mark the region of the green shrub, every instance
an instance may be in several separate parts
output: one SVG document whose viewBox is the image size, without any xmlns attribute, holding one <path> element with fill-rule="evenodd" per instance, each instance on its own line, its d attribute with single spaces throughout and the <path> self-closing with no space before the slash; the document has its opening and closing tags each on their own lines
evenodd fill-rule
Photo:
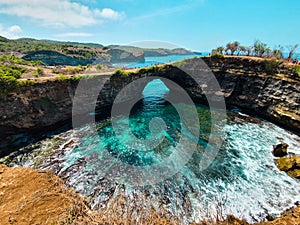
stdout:
<svg viewBox="0 0 300 225">
<path fill-rule="evenodd" d="M 16 78 L 11 76 L 7 76 L 3 75 L 4 76 L 0 76 L 0 94 L 1 96 L 5 95 L 10 92 L 17 90 L 18 84 L 18 82 Z"/>
<path fill-rule="evenodd" d="M 68 77 L 67 76 L 63 74 L 59 74 L 56 78 L 56 80 L 59 80 L 60 81 L 68 79 Z"/>
<path fill-rule="evenodd" d="M 177 67 L 181 67 L 185 65 L 186 64 L 186 60 L 180 60 L 182 61 L 178 61 L 174 63 L 172 64 Z"/>
<path fill-rule="evenodd" d="M 32 66 L 45 65 L 43 62 L 39 61 L 27 61 L 23 59 L 17 57 L 13 55 L 4 55 L 0 56 L 0 62 L 3 63 L 15 64 L 24 65 Z"/>
<path fill-rule="evenodd" d="M 158 72 L 160 69 L 160 67 L 156 66 L 149 66 L 151 67 L 142 68 L 138 71 L 139 73 L 154 72 Z"/>
<path fill-rule="evenodd" d="M 87 79 L 85 78 L 90 76 L 85 76 L 77 75 L 75 76 L 69 77 L 68 80 L 75 81 L 81 80 L 83 78 Z"/>
<path fill-rule="evenodd" d="M 119 69 L 115 71 L 113 75 L 122 76 L 127 76 L 128 74 L 129 73 L 123 70 Z"/>
<path fill-rule="evenodd" d="M 35 77 L 39 77 L 44 75 L 44 73 L 43 69 L 39 68 L 38 68 L 34 70 L 33 74 Z"/>
<path fill-rule="evenodd" d="M 0 76 L 11 76 L 16 78 L 17 79 L 21 77 L 21 75 L 27 71 L 27 69 L 21 67 L 13 66 L 6 66 L 0 65 Z"/>
<path fill-rule="evenodd" d="M 223 54 L 215 53 L 211 55 L 211 58 L 218 59 L 224 59 L 225 57 Z"/>
<path fill-rule="evenodd" d="M 56 80 L 61 81 L 69 80 L 70 81 L 77 81 L 85 77 L 86 76 L 77 76 L 79 75 L 75 76 L 73 76 L 69 77 L 71 76 L 67 76 L 64 74 L 59 74 L 56 78 Z"/>
<path fill-rule="evenodd" d="M 100 64 L 97 64 L 96 67 L 95 67 L 97 71 L 100 71 L 104 69 L 104 66 Z"/>
<path fill-rule="evenodd" d="M 31 80 L 21 80 L 23 81 L 18 81 L 18 85 L 19 87 L 26 86 L 30 86 L 35 84 L 37 83 Z"/>
<path fill-rule="evenodd" d="M 270 60 L 264 60 L 264 62 L 265 72 L 269 75 L 273 75 L 277 73 L 278 66 L 280 65 L 280 61 L 272 59 Z"/>
<path fill-rule="evenodd" d="M 59 74 L 59 70 L 57 68 L 53 68 L 52 70 L 51 68 L 51 72 L 54 74 Z"/>
<path fill-rule="evenodd" d="M 300 65 L 295 65 L 297 66 L 294 66 L 292 71 L 295 73 L 298 73 L 296 74 L 300 75 Z"/>
<path fill-rule="evenodd" d="M 77 73 L 83 72 L 86 68 L 86 67 L 79 65 L 76 67 L 69 67 L 64 70 L 63 69 L 63 73 L 70 75 L 79 74 Z"/>
</svg>

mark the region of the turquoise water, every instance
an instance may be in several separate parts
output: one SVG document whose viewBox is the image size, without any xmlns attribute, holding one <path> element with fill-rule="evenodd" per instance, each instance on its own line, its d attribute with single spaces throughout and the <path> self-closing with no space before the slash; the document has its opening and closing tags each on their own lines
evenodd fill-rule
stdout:
<svg viewBox="0 0 300 225">
<path fill-rule="evenodd" d="M 9 165 L 18 166 L 27 166 L 52 171 L 64 179 L 66 183 L 88 198 L 93 209 L 111 208 L 120 196 L 124 197 L 123 210 L 138 219 L 140 211 L 146 211 L 151 207 L 164 211 L 170 215 L 181 219 L 183 225 L 194 221 L 198 222 L 203 219 L 222 215 L 232 214 L 240 218 L 244 218 L 251 222 L 263 220 L 267 215 L 278 216 L 281 212 L 294 205 L 295 201 L 300 201 L 300 182 L 279 171 L 275 164 L 271 146 L 283 141 L 289 144 L 289 152 L 300 155 L 300 137 L 266 121 L 250 117 L 237 111 L 228 113 L 228 122 L 223 129 L 225 133 L 223 145 L 213 163 L 205 171 L 199 170 L 199 164 L 210 133 L 210 111 L 206 106 L 196 105 L 201 127 L 197 148 L 191 160 L 173 176 L 152 186 L 138 187 L 127 185 L 122 178 L 122 174 L 111 170 L 115 162 L 107 159 L 107 153 L 125 164 L 133 166 L 149 166 L 159 163 L 172 154 L 172 146 L 176 146 L 182 134 L 181 129 L 184 124 L 180 119 L 173 105 L 165 101 L 164 97 L 169 91 L 160 80 L 153 80 L 144 91 L 144 99 L 137 103 L 132 110 L 129 121 L 121 117 L 116 121 L 120 125 L 129 122 L 131 130 L 136 137 L 147 139 L 150 135 L 149 124 L 152 118 L 158 117 L 164 119 L 167 130 L 163 133 L 165 137 L 161 143 L 150 151 L 139 151 L 129 148 L 127 144 L 131 141 L 128 135 L 119 140 L 115 135 L 110 117 L 97 122 L 97 134 L 91 132 L 90 125 L 67 131 L 43 140 L 33 145 L 24 148 L 33 150 L 6 161 Z M 161 93 L 160 97 L 153 97 L 150 93 Z"/>
<path fill-rule="evenodd" d="M 204 55 L 198 55 L 194 54 L 190 55 L 171 55 L 167 56 L 149 57 L 145 57 L 145 62 L 135 62 L 121 63 L 113 64 L 113 66 L 117 67 L 136 68 L 143 68 L 149 66 L 153 66 L 158 64 L 162 64 L 179 61 L 180 60 L 202 56 L 208 55 L 205 53 L 202 54 Z"/>
<path fill-rule="evenodd" d="M 206 52 L 201 55 L 191 54 L 193 55 L 171 55 L 167 56 L 149 57 L 145 57 L 145 62 L 130 62 L 118 63 L 112 65 L 115 67 L 136 68 L 142 68 L 155 65 L 162 64 L 179 61 L 182 60 L 196 57 L 205 56 L 209 54 L 209 53 L 206 53 Z M 299 61 L 300 59 L 300 54 L 296 53 L 294 58 L 298 58 Z M 283 55 L 286 57 L 289 55 L 286 53 Z"/>
</svg>

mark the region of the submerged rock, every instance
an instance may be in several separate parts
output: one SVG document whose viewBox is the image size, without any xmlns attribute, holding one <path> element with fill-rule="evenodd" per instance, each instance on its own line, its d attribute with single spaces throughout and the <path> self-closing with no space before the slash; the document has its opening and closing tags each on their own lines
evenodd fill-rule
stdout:
<svg viewBox="0 0 300 225">
<path fill-rule="evenodd" d="M 274 145 L 273 148 L 273 155 L 276 157 L 283 157 L 287 155 L 287 152 L 288 144 L 284 143 L 279 143 L 281 144 Z"/>
</svg>

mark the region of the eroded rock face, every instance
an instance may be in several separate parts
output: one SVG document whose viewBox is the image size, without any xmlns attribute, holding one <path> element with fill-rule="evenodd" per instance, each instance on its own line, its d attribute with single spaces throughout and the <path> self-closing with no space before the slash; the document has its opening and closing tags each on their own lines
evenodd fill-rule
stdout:
<svg viewBox="0 0 300 225">
<path fill-rule="evenodd" d="M 220 85 L 222 92 L 213 92 L 208 94 L 215 95 L 224 95 L 227 108 L 236 106 L 251 114 L 263 117 L 293 131 L 300 133 L 300 81 L 292 78 L 293 74 L 287 70 L 282 69 L 286 74 L 280 76 L 274 75 L 272 76 L 264 74 L 262 62 L 258 62 L 254 60 L 239 58 L 234 58 L 215 60 L 211 60 L 206 57 L 205 61 L 213 72 Z M 6 155 L 13 151 L 12 146 L 18 144 L 18 140 L 12 135 L 17 135 L 34 132 L 43 133 L 50 130 L 54 127 L 67 121 L 71 123 L 73 98 L 77 87 L 78 81 L 51 81 L 38 83 L 32 86 L 23 87 L 16 93 L 11 93 L 4 97 L 0 97 L 0 136 L 1 140 L 0 147 L 0 156 Z M 100 76 L 94 83 L 105 81 L 105 85 L 99 95 L 97 102 L 97 108 L 110 107 L 119 91 L 132 81 L 142 77 L 157 76 L 163 77 L 171 80 L 184 88 L 194 101 L 200 103 L 207 104 L 205 94 L 206 88 L 198 85 L 191 77 L 181 70 L 174 66 L 170 65 L 166 65 L 158 70 L 142 70 L 139 72 L 127 75 Z M 89 102 L 90 96 L 82 96 L 83 102 L 82 108 L 85 113 L 84 109 L 91 103 Z M 200 59 L 192 59 L 186 62 L 186 67 L 191 68 Z M 138 90 L 143 90 L 143 87 L 137 87 L 137 90 L 133 90 L 128 95 L 137 95 Z M 212 81 L 208 75 L 205 78 L 207 84 Z M 198 76 L 203 76 L 200 72 Z"/>
<path fill-rule="evenodd" d="M 300 156 L 292 156 L 288 157 L 282 157 L 278 159 L 276 159 L 276 162 L 279 169 L 288 173 L 288 175 L 292 176 L 293 177 L 300 179 Z"/>
<path fill-rule="evenodd" d="M 144 52 L 140 51 L 132 52 L 126 51 L 122 49 L 112 49 L 107 52 L 111 57 L 110 63 L 130 62 L 144 62 L 145 60 L 144 56 Z"/>
<path fill-rule="evenodd" d="M 52 51 L 48 51 L 44 50 L 46 51 L 41 51 L 31 52 L 24 56 L 23 58 L 26 60 L 36 60 L 41 61 L 47 65 L 51 66 L 56 65 L 67 65 L 74 66 L 81 65 L 85 65 L 93 63 L 95 59 L 91 58 L 90 59 L 86 58 L 70 57 L 72 56 L 65 55 L 58 52 Z"/>
<path fill-rule="evenodd" d="M 284 143 L 279 143 L 281 144 L 274 145 L 273 148 L 273 155 L 276 157 L 282 157 L 287 155 L 287 152 L 288 144 Z"/>
</svg>

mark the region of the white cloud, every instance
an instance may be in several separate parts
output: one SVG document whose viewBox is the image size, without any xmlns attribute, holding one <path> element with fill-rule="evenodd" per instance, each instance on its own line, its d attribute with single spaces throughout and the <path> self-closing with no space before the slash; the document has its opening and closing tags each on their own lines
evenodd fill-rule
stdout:
<svg viewBox="0 0 300 225">
<path fill-rule="evenodd" d="M 27 17 L 32 19 L 38 22 L 42 25 L 50 26 L 55 27 L 72 27 L 76 28 L 96 24 L 100 24 L 107 20 L 113 20 L 121 18 L 124 13 L 115 11 L 112 9 L 107 8 L 103 9 L 92 9 L 82 4 L 74 2 L 70 0 L 26 0 L 0 0 L 0 13 L 14 16 L 23 17 Z"/>
<path fill-rule="evenodd" d="M 94 35 L 90 33 L 64 33 L 55 35 L 57 37 L 90 37 Z"/>
<path fill-rule="evenodd" d="M 96 15 L 97 15 L 103 18 L 115 20 L 122 19 L 120 18 L 124 17 L 124 13 L 120 13 L 113 10 L 109 8 L 105 8 L 101 10 L 95 10 Z"/>
<path fill-rule="evenodd" d="M 22 30 L 20 26 L 14 25 L 10 27 L 6 28 L 1 24 L 0 25 L 0 36 L 3 36 L 10 39 L 14 39 L 19 38 L 19 36 L 22 32 Z"/>
</svg>

